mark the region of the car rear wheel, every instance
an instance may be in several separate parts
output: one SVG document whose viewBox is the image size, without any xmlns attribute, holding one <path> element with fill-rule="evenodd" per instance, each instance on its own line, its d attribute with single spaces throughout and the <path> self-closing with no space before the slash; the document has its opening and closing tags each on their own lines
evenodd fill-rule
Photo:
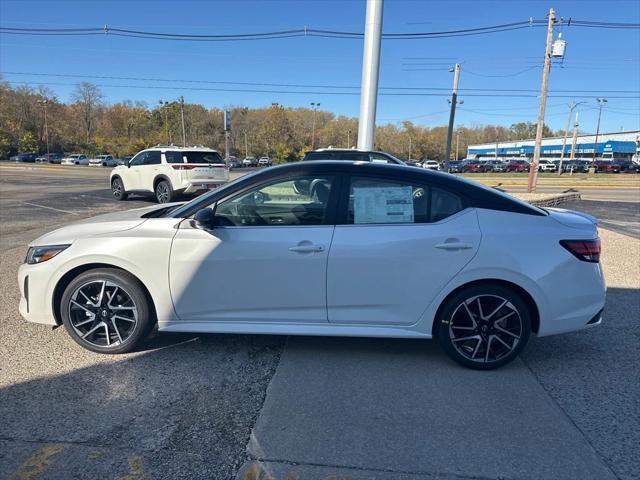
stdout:
<svg viewBox="0 0 640 480">
<path fill-rule="evenodd" d="M 114 178 L 111 183 L 112 193 L 115 199 L 119 201 L 123 201 L 127 199 L 128 195 L 125 190 L 122 182 L 120 178 Z"/>
<path fill-rule="evenodd" d="M 83 273 L 70 282 L 62 295 L 60 310 L 63 323 L 67 331 L 74 341 L 83 347 L 94 352 L 112 354 L 129 352 L 149 333 L 154 324 L 153 318 L 147 297 L 139 281 L 127 272 L 116 269 L 95 269 Z"/>
<path fill-rule="evenodd" d="M 449 299 L 440 312 L 436 327 L 437 340 L 443 349 L 454 361 L 468 368 L 486 370 L 497 368 L 507 364 L 519 355 L 529 339 L 531 328 L 531 316 L 527 305 L 518 293 L 504 286 L 495 284 L 489 284 L 469 287 L 462 290 Z"/>
<path fill-rule="evenodd" d="M 172 201 L 174 197 L 174 193 L 170 183 L 166 180 L 162 180 L 157 183 L 155 189 L 155 193 L 156 199 L 158 203 L 168 203 Z"/>
</svg>

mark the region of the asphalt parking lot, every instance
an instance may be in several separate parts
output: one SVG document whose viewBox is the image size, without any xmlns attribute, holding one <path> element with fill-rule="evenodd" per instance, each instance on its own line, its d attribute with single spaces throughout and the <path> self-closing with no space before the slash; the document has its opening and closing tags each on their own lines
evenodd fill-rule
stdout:
<svg viewBox="0 0 640 480">
<path fill-rule="evenodd" d="M 494 372 L 470 372 L 451 363 L 433 343 L 401 340 L 161 334 L 151 337 L 138 352 L 119 356 L 100 356 L 81 349 L 62 330 L 24 323 L 17 311 L 19 294 L 15 276 L 30 240 L 58 226 L 103 212 L 148 205 L 150 200 L 112 201 L 107 187 L 108 169 L 0 167 L 0 243 L 2 247 L 0 300 L 0 478 L 30 479 L 93 478 L 118 479 L 354 479 L 445 479 L 640 479 L 637 446 L 640 442 L 638 343 L 640 339 L 640 206 L 635 192 L 594 195 L 568 206 L 600 216 L 604 268 L 609 288 L 604 325 L 577 333 L 532 340 L 521 358 L 505 368 Z"/>
</svg>

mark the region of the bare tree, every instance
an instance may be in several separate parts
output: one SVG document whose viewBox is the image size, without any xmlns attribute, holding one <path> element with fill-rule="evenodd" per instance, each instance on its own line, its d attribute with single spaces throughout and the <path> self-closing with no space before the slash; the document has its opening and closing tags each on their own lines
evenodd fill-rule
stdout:
<svg viewBox="0 0 640 480">
<path fill-rule="evenodd" d="M 97 86 L 91 83 L 83 82 L 77 85 L 71 96 L 72 100 L 79 108 L 82 122 L 86 136 L 86 142 L 90 143 L 92 134 L 100 111 L 103 105 L 103 94 Z"/>
</svg>

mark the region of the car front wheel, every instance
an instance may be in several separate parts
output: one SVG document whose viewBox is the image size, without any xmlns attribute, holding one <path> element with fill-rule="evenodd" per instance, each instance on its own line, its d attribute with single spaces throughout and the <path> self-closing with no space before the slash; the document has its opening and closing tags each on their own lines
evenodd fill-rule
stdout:
<svg viewBox="0 0 640 480">
<path fill-rule="evenodd" d="M 123 201 L 127 199 L 128 195 L 125 190 L 122 181 L 118 178 L 113 178 L 111 185 L 112 189 L 112 193 L 115 199 L 119 201 Z"/>
<path fill-rule="evenodd" d="M 507 364 L 519 355 L 529 339 L 531 328 L 531 315 L 526 304 L 519 294 L 509 288 L 495 284 L 470 286 L 458 292 L 445 303 L 437 319 L 436 332 L 437 339 L 442 348 L 454 361 L 468 368 L 486 370 L 497 368 Z"/>
<path fill-rule="evenodd" d="M 116 269 L 95 269 L 83 273 L 70 282 L 63 293 L 60 305 L 60 310 L 63 323 L 67 331 L 74 341 L 83 347 L 94 352 L 112 354 L 129 352 L 147 335 L 154 324 L 153 318 L 147 297 L 139 281 L 129 273 Z"/>
</svg>

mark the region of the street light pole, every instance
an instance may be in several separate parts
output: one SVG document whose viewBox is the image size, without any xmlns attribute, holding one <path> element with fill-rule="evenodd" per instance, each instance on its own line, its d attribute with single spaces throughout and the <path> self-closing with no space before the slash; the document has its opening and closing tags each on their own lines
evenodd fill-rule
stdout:
<svg viewBox="0 0 640 480">
<path fill-rule="evenodd" d="M 599 134 L 600 125 L 602 109 L 605 103 L 607 103 L 607 99 L 602 97 L 596 99 L 599 105 L 599 111 L 597 125 L 596 133 L 593 151 L 592 166 L 596 159 L 596 153 Z"/>
<path fill-rule="evenodd" d="M 347 148 L 350 148 L 350 145 L 351 141 L 350 143 L 351 130 L 349 130 L 351 129 L 347 130 Z"/>
<path fill-rule="evenodd" d="M 411 161 L 412 143 L 412 138 L 410 132 L 409 135 L 409 145 L 408 160 Z"/>
<path fill-rule="evenodd" d="M 451 146 L 455 116 L 456 105 L 458 102 L 457 100 L 458 86 L 460 74 L 460 65 L 456 63 L 452 70 L 454 74 L 454 81 L 451 99 L 449 100 L 450 104 L 450 113 L 445 152 L 445 171 L 449 171 L 449 165 L 451 150 Z"/>
<path fill-rule="evenodd" d="M 374 145 L 375 125 L 379 74 L 381 41 L 383 14 L 383 0 L 367 0 L 364 41 L 360 108 L 358 138 L 358 150 L 372 150 Z"/>
<path fill-rule="evenodd" d="M 245 143 L 245 158 L 249 157 L 248 156 L 248 144 L 246 131 L 243 131 Z"/>
<path fill-rule="evenodd" d="M 311 106 L 313 110 L 312 131 L 312 136 L 311 149 L 315 151 L 315 132 L 316 118 L 316 114 L 317 110 L 320 105 L 320 103 L 315 102 L 311 102 Z"/>
<path fill-rule="evenodd" d="M 164 119 L 165 135 L 167 143 L 168 144 L 172 143 L 171 142 L 168 125 L 168 108 L 169 102 L 167 101 L 159 100 L 159 102 L 161 110 L 164 110 Z M 161 114 L 162 116 L 162 111 Z"/>
<path fill-rule="evenodd" d="M 459 128 L 456 132 L 456 151 L 455 160 L 458 161 L 459 157 L 459 141 L 460 133 Z"/>
<path fill-rule="evenodd" d="M 548 18 L 548 24 L 545 53 L 541 91 L 536 135 L 533 158 L 529 171 L 528 184 L 528 193 L 535 191 L 538 171 L 538 167 L 541 153 L 541 145 L 543 133 L 548 89 L 548 82 L 551 65 L 551 60 L 554 24 L 556 19 L 556 14 L 554 9 L 550 7 Z"/>
<path fill-rule="evenodd" d="M 182 95 L 179 99 L 181 110 L 181 115 L 182 131 L 183 143 L 183 147 L 186 147 L 186 135 L 184 117 L 184 99 Z"/>
<path fill-rule="evenodd" d="M 569 114 L 564 132 L 563 144 L 561 154 L 558 171 L 558 175 L 562 174 L 562 169 L 565 152 L 566 144 L 567 140 L 568 132 L 573 111 L 578 105 L 585 103 L 586 102 L 577 102 L 573 101 L 569 103 Z"/>
<path fill-rule="evenodd" d="M 572 145 L 570 155 L 570 161 L 573 161 L 575 157 L 575 152 L 577 141 L 577 135 L 579 123 L 579 112 L 576 112 L 574 127 L 572 141 Z"/>
</svg>

